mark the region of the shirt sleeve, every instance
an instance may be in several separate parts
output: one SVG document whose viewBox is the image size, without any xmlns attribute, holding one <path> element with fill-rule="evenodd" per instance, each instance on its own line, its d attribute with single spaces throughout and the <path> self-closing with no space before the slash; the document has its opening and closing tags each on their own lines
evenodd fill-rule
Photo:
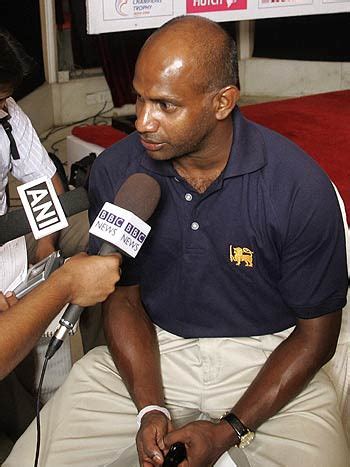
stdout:
<svg viewBox="0 0 350 467">
<path fill-rule="evenodd" d="M 20 160 L 12 160 L 12 173 L 15 178 L 24 183 L 34 180 L 43 176 L 46 176 L 51 179 L 56 172 L 56 168 L 42 144 L 28 117 L 15 102 L 11 99 L 9 111 L 10 110 L 12 131 L 20 156 Z"/>
<path fill-rule="evenodd" d="M 320 316 L 341 309 L 345 306 L 348 283 L 347 274 L 344 224 L 335 192 L 331 183 L 323 173 L 316 177 L 310 177 L 307 182 L 298 187 L 291 205 L 286 238 L 282 249 L 281 270 L 282 276 L 279 286 L 283 298 L 290 308 L 294 310 L 297 317 L 305 319 Z"/>
</svg>

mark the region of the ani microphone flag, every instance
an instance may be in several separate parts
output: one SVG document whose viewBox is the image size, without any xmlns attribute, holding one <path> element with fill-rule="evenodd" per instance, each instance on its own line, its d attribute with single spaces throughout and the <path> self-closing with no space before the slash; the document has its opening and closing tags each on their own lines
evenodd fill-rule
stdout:
<svg viewBox="0 0 350 467">
<path fill-rule="evenodd" d="M 51 180 L 45 176 L 22 185 L 17 188 L 21 200 L 33 233 L 35 239 L 39 239 L 62 229 L 68 226 L 67 220 Z"/>
</svg>

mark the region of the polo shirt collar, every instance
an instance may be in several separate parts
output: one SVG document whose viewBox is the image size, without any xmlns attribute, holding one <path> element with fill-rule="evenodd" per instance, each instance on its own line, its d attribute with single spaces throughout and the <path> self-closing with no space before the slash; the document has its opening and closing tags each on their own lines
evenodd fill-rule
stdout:
<svg viewBox="0 0 350 467">
<path fill-rule="evenodd" d="M 264 144 L 263 138 L 256 126 L 246 119 L 241 113 L 237 105 L 232 114 L 234 133 L 234 139 L 228 162 L 224 171 L 223 178 L 228 178 L 254 172 L 262 168 L 266 163 Z M 175 176 L 176 172 L 170 161 L 158 161 L 150 158 L 144 148 L 141 161 L 141 165 L 148 170 L 163 176 Z"/>
<path fill-rule="evenodd" d="M 225 179 L 226 178 L 243 175 L 260 170 L 266 163 L 264 143 L 263 138 L 258 129 L 255 125 L 244 117 L 236 105 L 232 116 L 233 120 L 234 136 L 229 159 L 223 174 Z"/>
</svg>

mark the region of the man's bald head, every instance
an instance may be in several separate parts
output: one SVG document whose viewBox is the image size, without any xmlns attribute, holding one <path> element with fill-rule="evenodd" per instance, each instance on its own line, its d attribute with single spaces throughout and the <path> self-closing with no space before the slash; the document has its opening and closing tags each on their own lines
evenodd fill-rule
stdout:
<svg viewBox="0 0 350 467">
<path fill-rule="evenodd" d="M 181 16 L 173 19 L 166 23 L 154 33 L 150 37 L 144 45 L 140 53 L 140 58 L 145 52 L 168 63 L 180 58 L 193 75 L 193 82 L 204 91 L 218 90 L 229 85 L 234 85 L 239 89 L 237 50 L 234 40 L 216 23 L 208 19 L 197 16 Z"/>
</svg>

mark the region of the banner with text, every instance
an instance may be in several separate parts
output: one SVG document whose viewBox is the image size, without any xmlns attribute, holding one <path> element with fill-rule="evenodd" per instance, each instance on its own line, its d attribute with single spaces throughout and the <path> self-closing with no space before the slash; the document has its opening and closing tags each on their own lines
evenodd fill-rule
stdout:
<svg viewBox="0 0 350 467">
<path fill-rule="evenodd" d="M 87 10 L 87 21 L 88 33 L 93 34 L 141 29 L 157 28 L 172 18 L 180 15 L 191 14 L 202 15 L 216 21 L 235 21 L 264 18 L 346 12 L 350 12 L 350 0 L 213 0 L 86 0 Z"/>
</svg>

